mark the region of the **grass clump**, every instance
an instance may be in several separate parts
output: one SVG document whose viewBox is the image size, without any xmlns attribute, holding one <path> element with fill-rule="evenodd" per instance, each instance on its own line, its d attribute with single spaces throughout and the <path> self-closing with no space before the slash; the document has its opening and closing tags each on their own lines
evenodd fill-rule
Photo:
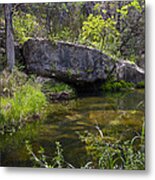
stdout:
<svg viewBox="0 0 155 180">
<path fill-rule="evenodd" d="M 1 110 L 0 115 L 1 113 L 1 118 L 0 125 L 1 129 L 3 129 L 10 126 L 14 126 L 18 125 L 24 121 L 29 120 L 27 119 L 32 118 L 36 115 L 39 118 L 41 111 L 42 113 L 43 108 L 46 103 L 46 99 L 44 95 L 40 90 L 38 87 L 34 87 L 28 84 L 27 84 L 23 86 L 20 89 L 14 93 L 13 97 L 1 98 Z"/>
<path fill-rule="evenodd" d="M 39 87 L 34 87 L 28 84 L 23 86 L 19 89 L 19 90 L 15 92 L 13 97 L 9 98 L 2 98 L 1 100 L 1 104 L 2 110 L 1 112 L 7 121 L 13 120 L 17 121 L 24 118 L 28 115 L 31 116 L 31 115 L 39 113 L 42 108 L 43 105 L 45 105 L 46 101 L 45 97 L 38 88 Z"/>
<path fill-rule="evenodd" d="M 106 92 L 115 92 L 122 91 L 130 89 L 134 87 L 134 84 L 129 82 L 125 82 L 124 80 L 119 80 L 121 81 L 110 81 L 106 82 L 102 85 L 101 89 Z"/>
<path fill-rule="evenodd" d="M 1 79 L 2 87 L 0 92 L 2 96 L 1 98 L 0 119 L 0 132 L 2 133 L 15 131 L 20 125 L 25 123 L 27 120 L 39 118 L 42 113 L 43 109 L 46 104 L 46 99 L 45 95 L 41 92 L 41 87 L 30 80 L 24 79 L 21 78 L 26 76 L 23 75 L 23 74 L 17 71 L 16 73 L 8 74 L 5 72 L 3 72 L 3 78 Z"/>
</svg>

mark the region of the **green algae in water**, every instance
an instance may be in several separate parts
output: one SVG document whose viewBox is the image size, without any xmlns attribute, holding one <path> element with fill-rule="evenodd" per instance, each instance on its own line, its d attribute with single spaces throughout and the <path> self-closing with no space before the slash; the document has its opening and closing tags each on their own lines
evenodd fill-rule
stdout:
<svg viewBox="0 0 155 180">
<path fill-rule="evenodd" d="M 91 160 L 87 153 L 85 145 L 79 138 L 76 132 L 82 133 L 86 131 L 90 132 L 94 134 L 99 135 L 99 133 L 95 126 L 99 126 L 102 131 L 104 136 L 104 141 L 115 144 L 115 142 L 120 141 L 124 142 L 130 140 L 134 137 L 141 133 L 141 128 L 144 122 L 144 108 L 143 104 L 144 98 L 144 91 L 140 90 L 138 91 L 133 91 L 129 93 L 125 93 L 109 94 L 103 96 L 97 97 L 91 97 L 81 98 L 74 101 L 76 102 L 71 101 L 71 104 L 67 105 L 71 107 L 63 112 L 58 113 L 54 110 L 49 108 L 53 108 L 55 105 L 53 104 L 49 106 L 47 118 L 40 121 L 31 123 L 27 126 L 21 129 L 16 133 L 11 136 L 7 135 L 0 135 L 1 166 L 14 166 L 12 167 L 20 166 L 33 167 L 33 164 L 27 151 L 25 147 L 25 141 L 28 139 L 33 148 L 35 153 L 37 153 L 41 145 L 45 150 L 46 156 L 51 156 L 51 154 L 55 152 L 55 142 L 58 141 L 60 142 L 64 151 L 63 152 L 64 157 L 67 162 L 73 165 L 77 168 L 82 167 Z M 57 107 L 60 106 L 66 109 L 66 104 L 56 104 Z"/>
</svg>

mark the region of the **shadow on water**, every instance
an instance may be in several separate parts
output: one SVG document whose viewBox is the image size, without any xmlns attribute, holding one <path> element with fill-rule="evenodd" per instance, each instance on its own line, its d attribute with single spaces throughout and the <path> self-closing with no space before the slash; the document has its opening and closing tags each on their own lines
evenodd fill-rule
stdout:
<svg viewBox="0 0 155 180">
<path fill-rule="evenodd" d="M 37 152 L 40 146 L 44 147 L 47 155 L 50 156 L 55 152 L 55 141 L 60 141 L 64 150 L 63 153 L 66 161 L 72 164 L 77 168 L 83 166 L 89 160 L 86 154 L 85 146 L 80 140 L 76 132 L 81 132 L 88 131 L 98 133 L 95 127 L 97 124 L 102 130 L 105 138 L 114 142 L 119 139 L 124 140 L 131 139 L 135 135 L 141 131 L 141 128 L 144 121 L 144 93 L 143 89 L 138 91 L 133 91 L 126 93 L 121 93 L 105 94 L 101 96 L 81 97 L 76 100 L 75 106 L 73 109 L 62 114 L 57 114 L 49 113 L 46 119 L 29 124 L 11 136 L 9 135 L 0 135 L 1 166 L 14 166 L 12 167 L 22 166 L 31 167 L 33 165 L 27 152 L 25 145 L 25 140 L 29 140 L 32 145 L 35 152 Z"/>
</svg>

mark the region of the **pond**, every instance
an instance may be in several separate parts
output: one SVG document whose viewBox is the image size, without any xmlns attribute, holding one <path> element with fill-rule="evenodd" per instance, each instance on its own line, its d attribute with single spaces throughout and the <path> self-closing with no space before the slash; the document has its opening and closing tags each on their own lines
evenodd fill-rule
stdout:
<svg viewBox="0 0 155 180">
<path fill-rule="evenodd" d="M 144 122 L 144 90 L 137 90 L 135 91 L 131 91 L 127 93 L 110 93 L 98 96 L 86 97 L 81 97 L 74 100 L 74 105 L 73 109 L 64 113 L 56 114 L 50 113 L 50 109 L 54 106 L 49 107 L 49 113 L 45 119 L 31 123 L 12 135 L 0 135 L 0 160 L 1 166 L 22 167 L 29 167 L 33 166 L 30 156 L 25 146 L 25 141 L 29 140 L 32 145 L 34 152 L 38 152 L 40 145 L 44 148 L 47 156 L 52 156 L 55 151 L 55 141 L 59 141 L 63 148 L 63 153 L 65 160 L 69 163 L 73 165 L 77 168 L 85 165 L 89 160 L 86 154 L 86 151 L 84 143 L 80 141 L 77 132 L 83 133 L 85 131 L 93 132 L 93 134 L 98 133 L 97 127 L 99 127 L 102 131 L 105 139 L 114 142 L 118 140 L 125 140 L 132 139 L 136 135 L 141 132 L 141 129 Z M 67 102 L 62 105 L 66 107 L 66 103 L 71 103 Z"/>
</svg>

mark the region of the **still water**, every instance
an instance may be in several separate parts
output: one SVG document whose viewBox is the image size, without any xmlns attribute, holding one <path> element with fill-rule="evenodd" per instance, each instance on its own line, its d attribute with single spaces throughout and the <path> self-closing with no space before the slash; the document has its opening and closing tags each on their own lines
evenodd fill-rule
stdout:
<svg viewBox="0 0 155 180">
<path fill-rule="evenodd" d="M 0 162 L 1 166 L 24 167 L 29 167 L 33 166 L 32 161 L 31 161 L 25 146 L 25 141 L 29 140 L 32 145 L 34 152 L 38 152 L 40 145 L 44 148 L 47 156 L 53 156 L 55 151 L 55 141 L 59 141 L 63 148 L 63 154 L 66 161 L 71 164 L 77 168 L 85 165 L 89 160 L 86 154 L 85 146 L 80 140 L 76 132 L 84 133 L 82 132 L 87 131 L 94 133 L 94 134 L 98 133 L 97 126 L 103 131 L 104 138 L 110 141 L 114 142 L 118 140 L 130 140 L 136 135 L 141 132 L 141 129 L 144 122 L 144 90 L 139 90 L 137 91 L 133 91 L 126 93 L 121 93 L 105 94 L 101 96 L 86 97 L 82 97 L 74 100 L 74 106 L 71 110 L 64 113 L 56 114 L 50 113 L 50 109 L 54 106 L 49 107 L 49 113 L 45 119 L 31 123 L 12 135 L 0 135 Z M 65 102 L 63 106 L 66 106 Z"/>
</svg>

